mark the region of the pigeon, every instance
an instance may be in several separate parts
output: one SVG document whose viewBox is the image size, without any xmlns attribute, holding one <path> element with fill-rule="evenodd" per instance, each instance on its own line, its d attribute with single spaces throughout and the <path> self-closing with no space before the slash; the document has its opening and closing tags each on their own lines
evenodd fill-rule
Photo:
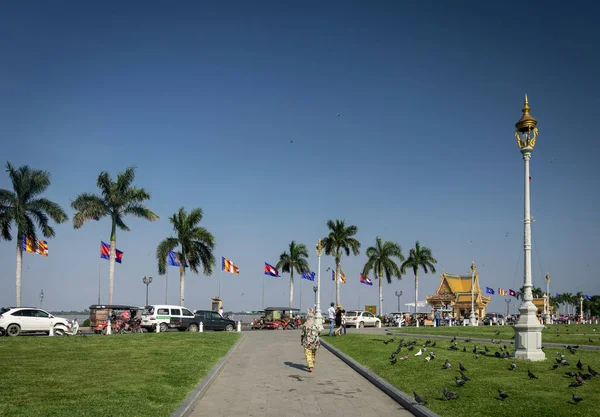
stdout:
<svg viewBox="0 0 600 417">
<path fill-rule="evenodd" d="M 407 360 L 410 356 L 411 355 L 407 354 L 405 355 L 400 359 L 403 360 Z"/>
<path fill-rule="evenodd" d="M 428 403 L 424 399 L 415 392 L 413 392 L 414 398 L 417 403 L 417 404 L 421 405 L 425 405 Z"/>
<path fill-rule="evenodd" d="M 451 392 L 446 389 L 446 387 L 444 387 L 443 393 L 446 400 L 450 400 L 459 398 L 458 394 Z"/>
<path fill-rule="evenodd" d="M 516 363 L 513 361 L 511 364 L 510 368 L 509 368 L 511 371 L 516 369 Z"/>
<path fill-rule="evenodd" d="M 578 382 L 574 382 L 570 383 L 568 387 L 572 387 L 575 388 L 580 386 L 582 385 Z"/>
<path fill-rule="evenodd" d="M 500 352 L 497 351 L 494 353 L 495 357 L 499 357 L 497 358 L 501 357 L 501 356 Z"/>
<path fill-rule="evenodd" d="M 465 385 L 465 381 L 460 379 L 456 376 L 455 377 L 455 382 L 457 386 L 463 386 Z"/>
<path fill-rule="evenodd" d="M 580 376 L 579 375 L 575 376 L 576 381 L 580 384 L 583 384 L 584 383 L 584 379 Z"/>
<path fill-rule="evenodd" d="M 462 365 L 463 364 L 459 362 L 459 367 L 460 371 L 465 372 L 469 371 Z"/>
<path fill-rule="evenodd" d="M 397 353 L 393 352 L 390 357 L 390 359 L 394 359 L 396 356 L 396 354 Z"/>
<path fill-rule="evenodd" d="M 462 371 L 460 371 L 461 377 L 462 380 L 466 382 L 470 381 L 471 379 L 466 376 Z"/>
<path fill-rule="evenodd" d="M 580 402 L 584 400 L 580 397 L 574 394 L 572 394 L 572 397 L 575 402 L 575 403 L 579 403 Z"/>
<path fill-rule="evenodd" d="M 553 364 L 552 370 L 553 369 L 554 370 L 558 368 L 559 364 Z"/>
<path fill-rule="evenodd" d="M 579 376 L 584 380 L 588 380 L 592 378 L 592 375 L 590 374 L 583 374 L 580 372 L 579 371 Z"/>
<path fill-rule="evenodd" d="M 489 348 L 488 350 L 487 346 L 484 346 L 484 349 L 486 353 L 489 353 Z"/>
<path fill-rule="evenodd" d="M 589 342 L 592 343 L 593 343 L 593 341 L 590 337 L 589 339 Z M 595 330 L 595 329 L 594 328 L 594 330 Z"/>
<path fill-rule="evenodd" d="M 437 341 L 436 341 L 430 346 L 432 347 L 436 347 Z"/>
<path fill-rule="evenodd" d="M 579 370 L 583 370 L 583 365 L 579 359 L 576 365 L 576 366 Z"/>
<path fill-rule="evenodd" d="M 463 352 L 466 352 L 466 346 L 463 347 Z"/>
<path fill-rule="evenodd" d="M 449 359 L 446 359 L 442 369 L 449 369 L 451 367 L 451 363 L 447 360 Z"/>
<path fill-rule="evenodd" d="M 423 352 L 423 349 L 421 349 L 414 355 L 417 356 L 421 356 Z"/>
<path fill-rule="evenodd" d="M 565 376 L 566 375 L 570 377 L 575 377 L 576 375 L 575 373 L 571 371 L 572 372 L 565 372 Z"/>
<path fill-rule="evenodd" d="M 397 360 L 395 357 L 391 360 L 391 364 L 393 365 L 396 364 Z"/>
<path fill-rule="evenodd" d="M 477 345 L 474 345 L 473 349 L 473 353 L 477 353 Z"/>
<path fill-rule="evenodd" d="M 479 354 L 476 354 L 475 357 L 475 359 L 479 359 Z"/>
<path fill-rule="evenodd" d="M 598 376 L 598 373 L 594 370 L 588 365 L 588 367 L 587 368 L 589 373 L 593 376 Z"/>
<path fill-rule="evenodd" d="M 504 392 L 502 390 L 498 389 L 498 392 L 501 399 L 503 402 L 507 397 L 508 399 L 508 395 Z"/>
<path fill-rule="evenodd" d="M 430 361 L 432 359 L 431 356 L 427 356 L 425 359 L 426 361 Z"/>
<path fill-rule="evenodd" d="M 528 372 L 528 377 L 531 379 L 539 379 L 538 377 L 533 374 L 529 369 Z"/>
</svg>

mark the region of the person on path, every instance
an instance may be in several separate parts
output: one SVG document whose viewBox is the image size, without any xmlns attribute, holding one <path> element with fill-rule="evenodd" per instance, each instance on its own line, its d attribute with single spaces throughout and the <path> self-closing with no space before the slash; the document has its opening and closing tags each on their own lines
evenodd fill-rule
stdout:
<svg viewBox="0 0 600 417">
<path fill-rule="evenodd" d="M 322 329 L 318 325 L 315 319 L 313 309 L 309 308 L 308 307 L 305 321 L 302 327 L 301 338 L 301 343 L 304 349 L 304 353 L 307 361 L 308 372 L 312 372 L 315 365 L 316 357 L 316 352 L 320 345 L 320 341 L 319 336 Z"/>
<path fill-rule="evenodd" d="M 345 310 L 342 310 L 342 330 L 344 335 L 348 334 L 347 333 L 346 322 L 346 314 Z"/>
<path fill-rule="evenodd" d="M 333 334 L 335 326 L 335 313 L 336 311 L 334 307 L 334 302 L 331 302 L 330 306 L 328 310 L 328 316 L 330 324 L 329 332 L 329 336 L 333 336 Z"/>
<path fill-rule="evenodd" d="M 335 324 L 336 330 L 335 328 L 334 335 L 336 335 L 336 336 L 341 334 L 342 326 L 342 308 L 341 304 L 338 304 L 335 313 Z"/>
</svg>

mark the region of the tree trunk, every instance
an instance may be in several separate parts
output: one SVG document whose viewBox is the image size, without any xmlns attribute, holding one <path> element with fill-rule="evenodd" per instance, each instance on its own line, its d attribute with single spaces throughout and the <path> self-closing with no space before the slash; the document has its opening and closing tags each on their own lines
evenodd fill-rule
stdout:
<svg viewBox="0 0 600 417">
<path fill-rule="evenodd" d="M 289 307 L 290 311 L 289 312 L 291 318 L 292 316 L 293 301 L 294 289 L 293 270 L 291 270 L 290 275 L 290 284 L 289 303 Z"/>
<path fill-rule="evenodd" d="M 185 282 L 185 262 L 180 261 L 180 265 L 179 269 L 180 275 L 180 306 L 184 306 L 184 302 Z"/>
<path fill-rule="evenodd" d="M 336 262 L 335 282 L 336 290 L 336 308 L 338 304 L 342 304 L 340 302 L 340 270 L 339 272 L 340 267 L 340 263 Z"/>
<path fill-rule="evenodd" d="M 16 307 L 21 307 L 21 289 L 22 267 L 22 240 L 17 239 L 16 256 Z"/>
<path fill-rule="evenodd" d="M 110 247 L 109 266 L 109 295 L 108 304 L 111 305 L 113 304 L 114 277 L 116 256 L 116 223 L 114 218 L 112 222 L 111 239 Z"/>
<path fill-rule="evenodd" d="M 379 276 L 379 315 L 383 316 L 383 303 L 382 290 L 383 286 L 382 279 L 382 273 L 380 273 Z"/>
<path fill-rule="evenodd" d="M 415 276 L 415 313 L 417 313 L 418 299 L 418 273 L 416 273 Z"/>
</svg>

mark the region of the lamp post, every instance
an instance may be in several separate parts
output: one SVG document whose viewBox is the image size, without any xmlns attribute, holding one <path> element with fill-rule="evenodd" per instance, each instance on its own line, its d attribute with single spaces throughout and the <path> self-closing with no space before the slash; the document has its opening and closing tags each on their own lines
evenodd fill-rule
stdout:
<svg viewBox="0 0 600 417">
<path fill-rule="evenodd" d="M 400 313 L 401 311 L 400 297 L 404 294 L 403 293 L 402 291 L 395 291 L 395 295 L 398 299 L 398 303 L 397 305 L 398 307 L 397 312 Z"/>
<path fill-rule="evenodd" d="M 469 325 L 471 326 L 475 326 L 477 325 L 477 321 L 475 316 L 474 305 L 474 280 L 476 271 L 476 267 L 474 262 L 473 260 L 471 267 L 470 266 L 471 278 L 471 310 L 469 318 Z"/>
<path fill-rule="evenodd" d="M 545 277 L 546 285 L 547 306 L 546 309 L 546 324 L 551 324 L 552 320 L 550 312 L 550 295 L 549 290 L 550 276 L 548 272 Z"/>
<path fill-rule="evenodd" d="M 504 300 L 507 304 L 507 309 L 506 318 L 507 322 L 510 315 L 510 311 L 509 313 L 510 309 L 509 311 L 511 301 L 510 299 L 506 299 Z"/>
<path fill-rule="evenodd" d="M 531 227 L 532 217 L 530 211 L 530 179 L 529 163 L 538 135 L 537 120 L 531 115 L 527 95 L 525 95 L 523 114 L 521 118 L 516 124 L 515 136 L 524 161 L 524 290 L 524 294 L 519 308 L 520 316 L 515 328 L 515 346 L 514 357 L 536 361 L 545 360 L 545 353 L 541 350 L 542 338 L 541 329 L 543 328 L 536 316 L 537 309 L 533 303 L 532 286 L 531 241 Z"/>
<path fill-rule="evenodd" d="M 149 286 L 152 282 L 153 278 L 151 277 L 144 277 L 142 281 L 146 286 L 146 307 L 148 304 L 148 288 Z"/>
<path fill-rule="evenodd" d="M 316 309 L 317 301 L 317 296 L 318 286 L 313 286 L 313 290 L 315 294 L 315 301 L 314 303 Z"/>
<path fill-rule="evenodd" d="M 316 247 L 316 254 L 318 258 L 317 282 L 315 294 L 316 296 L 316 311 L 315 315 L 317 327 L 319 328 L 323 328 L 323 319 L 321 311 L 320 302 L 320 292 L 321 288 L 320 281 L 320 273 L 321 257 L 323 253 L 323 248 L 320 238 Z"/>
<path fill-rule="evenodd" d="M 580 323 L 583 324 L 583 319 L 584 321 L 583 314 L 583 305 L 584 297 L 582 296 L 581 295 L 579 300 L 580 302 Z"/>
<path fill-rule="evenodd" d="M 43 289 L 42 289 L 39 296 L 40 298 L 40 308 L 42 308 L 43 301 L 44 295 Z"/>
</svg>

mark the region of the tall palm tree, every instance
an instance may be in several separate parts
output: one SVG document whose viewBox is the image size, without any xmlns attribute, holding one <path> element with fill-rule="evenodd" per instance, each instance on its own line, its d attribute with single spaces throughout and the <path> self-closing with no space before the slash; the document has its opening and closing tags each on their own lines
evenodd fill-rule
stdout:
<svg viewBox="0 0 600 417">
<path fill-rule="evenodd" d="M 124 216 L 129 215 L 151 221 L 159 220 L 159 216 L 146 207 L 145 202 L 150 199 L 150 195 L 145 189 L 132 186 L 135 176 L 135 167 L 128 167 L 125 172 L 117 174 L 117 180 L 113 181 L 108 172 L 104 171 L 100 173 L 97 179 L 97 185 L 101 192 L 101 195 L 82 193 L 71 203 L 71 207 L 77 211 L 73 219 L 74 229 L 80 229 L 87 220 L 99 220 L 104 217 L 110 217 L 111 221 L 110 253 L 109 264 L 109 304 L 113 304 L 114 273 L 116 253 L 116 227 L 124 231 L 130 231 L 129 227 L 123 221 Z"/>
<path fill-rule="evenodd" d="M 0 188 L 0 231 L 3 239 L 11 241 L 13 236 L 11 232 L 13 221 L 16 225 L 16 307 L 21 306 L 22 252 L 22 236 L 26 235 L 32 238 L 37 246 L 36 225 L 41 231 L 43 236 L 47 238 L 56 236 L 54 230 L 49 224 L 50 219 L 57 223 L 62 223 L 68 220 L 66 213 L 58 204 L 40 196 L 44 193 L 51 184 L 50 175 L 47 171 L 32 169 L 26 165 L 16 168 L 7 161 L 6 170 L 12 183 L 13 191 Z"/>
<path fill-rule="evenodd" d="M 406 273 L 407 268 L 412 268 L 415 279 L 415 313 L 417 312 L 418 296 L 418 276 L 419 268 L 422 268 L 425 273 L 431 272 L 434 273 L 436 272 L 434 264 L 436 264 L 437 260 L 433 258 L 431 250 L 425 246 L 421 246 L 419 241 L 417 241 L 414 248 L 410 248 L 409 257 L 401 266 L 402 275 Z"/>
<path fill-rule="evenodd" d="M 344 253 L 349 257 L 351 251 L 355 256 L 359 254 L 360 242 L 354 237 L 357 232 L 357 227 L 353 225 L 346 226 L 344 220 L 328 220 L 327 225 L 330 231 L 329 235 L 322 240 L 326 255 L 334 256 L 335 261 L 336 293 L 336 304 L 340 304 L 340 290 L 341 258 Z"/>
<path fill-rule="evenodd" d="M 294 271 L 301 275 L 304 271 L 309 272 L 309 268 L 307 260 L 308 256 L 308 252 L 307 247 L 303 244 L 298 244 L 294 241 L 292 241 L 289 246 L 289 252 L 284 251 L 280 256 L 279 260 L 276 266 L 277 269 L 281 269 L 282 272 L 286 273 L 290 273 L 290 292 L 289 299 L 290 317 L 291 317 L 293 305 L 294 285 Z"/>
<path fill-rule="evenodd" d="M 539 298 L 543 297 L 543 292 L 541 288 L 539 287 L 532 286 L 532 294 L 533 298 Z M 524 286 L 522 286 L 516 294 L 516 299 L 520 299 L 524 296 L 524 292 L 525 292 Z"/>
<path fill-rule="evenodd" d="M 383 281 L 384 274 L 389 285 L 392 281 L 391 278 L 394 276 L 401 280 L 401 273 L 400 268 L 396 263 L 393 258 L 397 258 L 401 262 L 405 260 L 400 245 L 390 241 L 382 242 L 381 237 L 376 237 L 376 241 L 375 245 L 368 248 L 366 252 L 368 259 L 363 269 L 363 275 L 367 276 L 372 269 L 374 275 L 379 281 L 379 314 L 383 315 L 383 297 L 382 295 Z"/>
<path fill-rule="evenodd" d="M 213 252 L 215 245 L 215 240 L 212 234 L 206 228 L 199 226 L 203 216 L 203 212 L 201 208 L 193 209 L 188 215 L 182 206 L 178 212 L 172 215 L 169 220 L 173 227 L 175 236 L 169 237 L 160 242 L 157 248 L 156 253 L 158 263 L 159 275 L 165 275 L 169 253 L 179 247 L 180 249 L 175 254 L 179 263 L 180 283 L 180 305 L 184 306 L 185 273 L 185 269 L 188 265 L 194 273 L 198 273 L 200 265 L 205 275 L 210 276 L 215 265 L 215 259 Z"/>
</svg>

